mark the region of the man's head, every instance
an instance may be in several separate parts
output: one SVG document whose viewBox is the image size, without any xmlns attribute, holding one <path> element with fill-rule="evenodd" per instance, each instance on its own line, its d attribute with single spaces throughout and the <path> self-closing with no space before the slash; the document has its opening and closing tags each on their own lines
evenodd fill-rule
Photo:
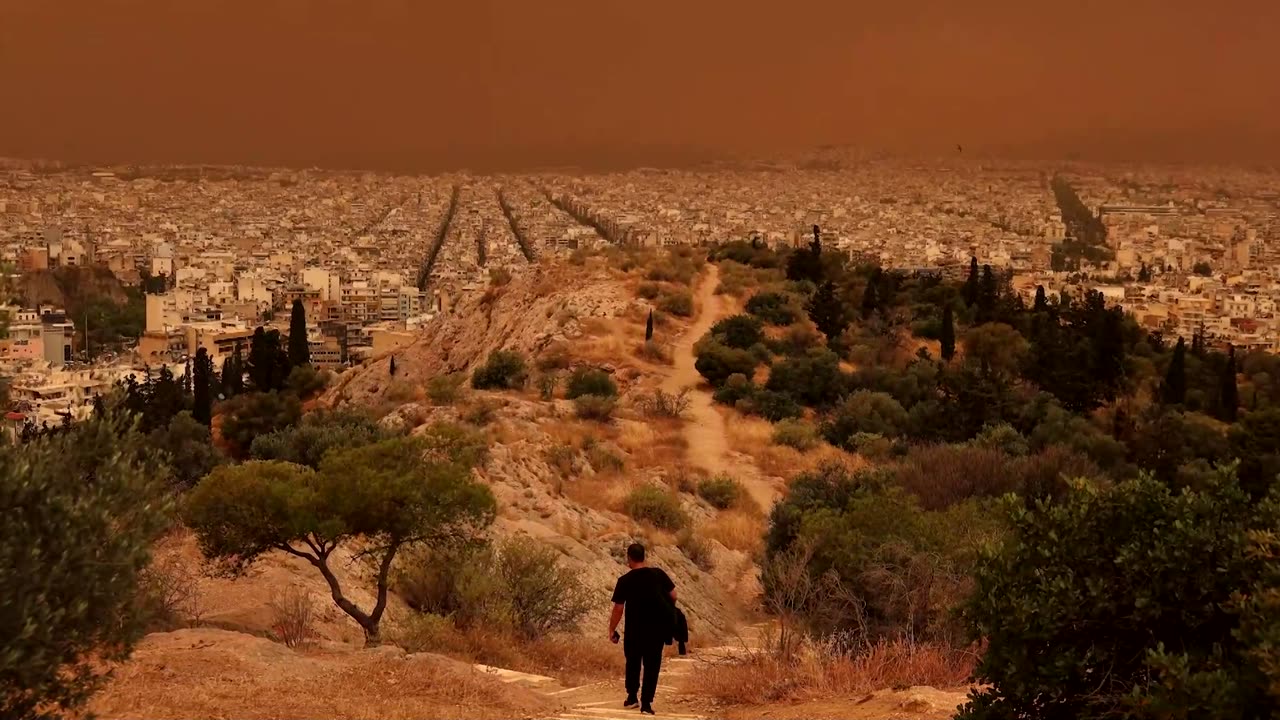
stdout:
<svg viewBox="0 0 1280 720">
<path fill-rule="evenodd" d="M 645 562 L 645 549 L 643 545 L 639 543 L 633 543 L 627 549 L 627 563 L 630 568 L 634 568 L 642 566 Z"/>
</svg>

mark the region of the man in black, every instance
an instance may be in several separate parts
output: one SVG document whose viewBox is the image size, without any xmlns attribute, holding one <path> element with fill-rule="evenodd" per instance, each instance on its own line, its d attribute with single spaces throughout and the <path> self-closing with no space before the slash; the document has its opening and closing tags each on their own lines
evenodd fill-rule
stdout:
<svg viewBox="0 0 1280 720">
<path fill-rule="evenodd" d="M 628 694 L 624 707 L 632 707 L 639 703 L 641 713 L 654 714 L 652 703 L 655 696 L 664 647 L 672 637 L 676 594 L 674 584 L 663 570 L 645 565 L 645 547 L 636 543 L 627 548 L 627 563 L 630 570 L 618 580 L 612 599 L 614 605 L 609 624 L 608 636 L 612 642 L 618 643 L 617 628 L 625 612 L 626 626 L 624 649 L 626 660 L 626 689 Z M 640 679 L 642 666 L 644 671 L 643 686 Z"/>
</svg>

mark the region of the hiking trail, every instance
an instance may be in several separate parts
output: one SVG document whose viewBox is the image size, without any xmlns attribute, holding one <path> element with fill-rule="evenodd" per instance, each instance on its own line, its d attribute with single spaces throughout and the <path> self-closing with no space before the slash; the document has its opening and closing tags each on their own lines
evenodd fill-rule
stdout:
<svg viewBox="0 0 1280 720">
<path fill-rule="evenodd" d="M 676 394 L 687 388 L 691 391 L 689 396 L 690 404 L 685 417 L 684 432 L 688 447 L 689 463 L 713 476 L 724 474 L 739 481 L 767 516 L 780 494 L 778 488 L 761 474 L 755 465 L 730 449 L 724 416 L 715 408 L 711 392 L 696 369 L 694 346 L 716 322 L 731 314 L 733 309 L 724 297 L 715 293 L 719 280 L 719 268 L 713 263 L 708 263 L 708 273 L 701 279 L 695 299 L 699 310 L 696 320 L 685 332 L 673 348 L 673 369 L 661 386 L 663 391 Z"/>
</svg>

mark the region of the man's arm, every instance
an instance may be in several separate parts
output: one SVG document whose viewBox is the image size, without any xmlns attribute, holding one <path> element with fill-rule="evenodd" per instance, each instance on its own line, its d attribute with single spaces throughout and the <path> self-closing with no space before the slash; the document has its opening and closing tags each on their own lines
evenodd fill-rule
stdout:
<svg viewBox="0 0 1280 720">
<path fill-rule="evenodd" d="M 625 606 L 621 603 L 615 603 L 612 610 L 610 618 L 607 636 L 611 642 L 616 642 L 614 635 L 619 624 L 623 616 Z"/>
</svg>

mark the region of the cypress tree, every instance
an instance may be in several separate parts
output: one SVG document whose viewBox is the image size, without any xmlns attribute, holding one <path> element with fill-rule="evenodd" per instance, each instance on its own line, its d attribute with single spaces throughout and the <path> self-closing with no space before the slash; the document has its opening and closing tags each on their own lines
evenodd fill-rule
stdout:
<svg viewBox="0 0 1280 720">
<path fill-rule="evenodd" d="M 983 265 L 978 301 L 979 311 L 978 316 L 979 322 L 989 322 L 995 319 L 995 309 L 998 298 L 998 290 L 996 281 L 990 265 Z"/>
<path fill-rule="evenodd" d="M 816 326 L 831 342 L 839 337 L 848 326 L 848 321 L 844 313 L 844 309 L 833 282 L 829 280 L 821 285 L 810 300 L 807 308 L 809 316 Z"/>
<path fill-rule="evenodd" d="M 192 367 L 192 362 L 190 358 L 188 358 L 185 363 L 184 375 L 181 382 L 183 394 L 188 396 L 191 395 L 193 386 Z"/>
<path fill-rule="evenodd" d="M 1184 339 L 1180 336 L 1175 346 L 1162 389 L 1162 400 L 1164 404 L 1171 405 L 1181 404 L 1185 401 L 1186 389 L 1185 361 L 1186 347 Z"/>
<path fill-rule="evenodd" d="M 1239 400 L 1239 395 L 1237 383 L 1237 372 L 1234 346 L 1229 344 L 1226 362 L 1221 379 L 1221 390 L 1220 397 L 1222 414 L 1221 419 L 1227 422 L 1233 422 L 1237 419 Z"/>
<path fill-rule="evenodd" d="M 309 347 L 307 340 L 307 331 L 305 309 L 301 299 L 295 299 L 292 305 L 290 323 L 288 350 L 289 365 L 293 366 L 310 365 Z"/>
<path fill-rule="evenodd" d="M 1046 292 L 1042 284 L 1037 286 L 1033 308 L 1034 312 L 1048 311 L 1048 305 Z"/>
<path fill-rule="evenodd" d="M 206 426 L 210 426 L 212 414 L 212 388 L 213 363 L 205 347 L 200 347 L 197 352 L 194 367 L 193 390 L 193 418 Z"/>
<path fill-rule="evenodd" d="M 259 325 L 255 330 L 250 342 L 247 372 L 250 383 L 254 390 L 265 393 L 271 389 L 271 368 L 273 361 L 269 348 L 265 329 Z"/>
<path fill-rule="evenodd" d="M 864 291 L 861 304 L 861 311 L 863 318 L 869 318 L 872 313 L 877 309 L 878 303 L 876 285 L 876 278 L 873 276 L 868 282 Z"/>
<path fill-rule="evenodd" d="M 225 397 L 231 397 L 234 393 L 233 385 L 234 367 L 234 358 L 228 355 L 223 361 L 221 368 L 221 388 Z"/>
<path fill-rule="evenodd" d="M 963 289 L 963 296 L 967 307 L 972 307 L 977 303 L 979 291 L 979 268 L 976 256 L 971 256 L 969 274 Z"/>
<path fill-rule="evenodd" d="M 243 393 L 244 387 L 244 383 L 245 363 L 244 362 L 241 343 L 237 342 L 234 347 L 232 358 L 232 374 L 229 379 L 224 375 L 223 382 L 229 396 L 235 395 Z"/>
<path fill-rule="evenodd" d="M 940 352 L 944 361 L 950 362 L 954 356 L 955 352 L 955 334 L 953 312 L 952 306 L 948 304 L 943 307 L 942 323 L 940 339 Z"/>
<path fill-rule="evenodd" d="M 389 370 L 389 374 L 394 377 L 396 373 L 397 367 L 396 369 L 396 364 L 394 356 L 390 357 Z"/>
<path fill-rule="evenodd" d="M 654 333 L 654 325 L 653 310 L 650 308 L 646 324 L 645 337 L 645 341 L 648 342 L 652 340 Z"/>
</svg>

